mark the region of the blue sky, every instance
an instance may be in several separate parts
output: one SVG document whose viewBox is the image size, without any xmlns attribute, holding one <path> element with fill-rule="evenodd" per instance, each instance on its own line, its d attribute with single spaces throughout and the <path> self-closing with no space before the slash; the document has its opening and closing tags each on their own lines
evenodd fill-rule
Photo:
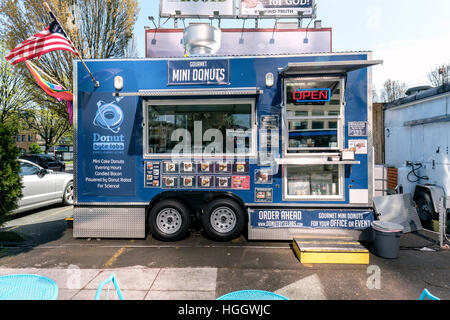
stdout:
<svg viewBox="0 0 450 320">
<path fill-rule="evenodd" d="M 316 0 L 318 11 L 317 19 L 322 21 L 322 27 L 333 27 L 333 51 L 351 51 L 370 50 L 374 52 L 374 58 L 384 60 L 384 65 L 375 67 L 373 71 L 373 81 L 378 91 L 382 86 L 383 82 L 388 78 L 404 81 L 410 87 L 427 83 L 426 76 L 437 64 L 450 63 L 450 0 Z M 159 11 L 159 0 L 139 0 L 141 10 L 135 29 L 135 34 L 139 56 L 144 58 L 144 26 L 154 27 L 147 17 L 152 15 L 157 19 Z M 233 20 L 223 20 L 221 27 L 242 27 L 242 22 Z M 274 20 L 260 21 L 260 27 L 273 27 Z M 168 21 L 163 27 L 173 28 L 173 21 Z M 246 26 L 253 27 L 253 22 L 247 22 Z"/>
</svg>

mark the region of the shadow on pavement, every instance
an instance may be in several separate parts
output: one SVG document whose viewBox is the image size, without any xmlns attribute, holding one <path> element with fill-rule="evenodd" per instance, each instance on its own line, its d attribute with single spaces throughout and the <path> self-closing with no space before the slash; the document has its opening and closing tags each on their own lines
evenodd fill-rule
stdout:
<svg viewBox="0 0 450 320">
<path fill-rule="evenodd" d="M 67 222 L 64 220 L 58 220 L 52 221 L 24 225 L 12 228 L 6 228 L 9 233 L 14 232 L 24 239 L 23 241 L 5 241 L 0 238 L 0 259 L 24 253 L 31 251 L 35 247 L 59 240 L 63 237 L 67 228 Z"/>
</svg>

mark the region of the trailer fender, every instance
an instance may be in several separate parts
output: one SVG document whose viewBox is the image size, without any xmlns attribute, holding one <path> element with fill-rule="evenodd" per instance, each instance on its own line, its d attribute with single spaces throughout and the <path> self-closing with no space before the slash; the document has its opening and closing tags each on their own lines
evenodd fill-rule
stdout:
<svg viewBox="0 0 450 320">
<path fill-rule="evenodd" d="M 417 185 L 415 189 L 414 195 L 414 199 L 415 201 L 419 193 L 424 191 L 424 192 L 428 193 L 431 199 L 433 206 L 434 211 L 437 212 L 439 211 L 439 202 L 441 197 L 445 197 L 445 193 L 442 187 L 437 186 L 433 185 Z"/>
</svg>

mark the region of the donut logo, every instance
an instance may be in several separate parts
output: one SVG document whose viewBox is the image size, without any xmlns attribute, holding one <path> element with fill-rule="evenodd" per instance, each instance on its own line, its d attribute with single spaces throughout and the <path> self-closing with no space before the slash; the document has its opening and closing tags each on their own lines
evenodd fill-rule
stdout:
<svg viewBox="0 0 450 320">
<path fill-rule="evenodd" d="M 100 101 L 96 103 L 98 108 L 93 122 L 94 126 L 98 126 L 104 129 L 109 130 L 114 133 L 118 133 L 120 130 L 123 122 L 124 116 L 122 109 L 113 102 L 109 103 L 105 103 L 104 101 Z"/>
</svg>

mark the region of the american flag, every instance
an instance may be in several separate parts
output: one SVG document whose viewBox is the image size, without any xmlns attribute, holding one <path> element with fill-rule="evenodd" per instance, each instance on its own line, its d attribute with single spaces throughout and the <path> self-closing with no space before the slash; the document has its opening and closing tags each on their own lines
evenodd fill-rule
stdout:
<svg viewBox="0 0 450 320">
<path fill-rule="evenodd" d="M 47 28 L 43 31 L 38 33 L 24 41 L 11 51 L 5 58 L 7 60 L 13 65 L 17 64 L 17 63 L 37 57 L 39 58 L 43 55 L 52 51 L 61 50 L 69 51 L 78 56 L 78 53 L 53 14 L 50 11 L 50 15 L 53 20 Z"/>
</svg>

